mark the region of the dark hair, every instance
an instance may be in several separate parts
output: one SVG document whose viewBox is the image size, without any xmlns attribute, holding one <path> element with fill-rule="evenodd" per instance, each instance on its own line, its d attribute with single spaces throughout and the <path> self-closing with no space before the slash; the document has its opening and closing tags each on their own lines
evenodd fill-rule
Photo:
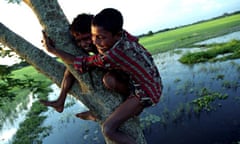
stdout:
<svg viewBox="0 0 240 144">
<path fill-rule="evenodd" d="M 97 26 L 101 27 L 105 30 L 111 32 L 112 34 L 116 34 L 122 30 L 123 24 L 123 17 L 120 11 L 117 10 L 113 8 L 106 8 L 99 12 L 93 19 L 92 24 L 93 26 Z"/>
<path fill-rule="evenodd" d="M 71 32 L 86 33 L 91 33 L 91 24 L 93 17 L 93 15 L 89 14 L 82 13 L 84 14 L 80 14 L 75 18 L 74 19 L 72 23 L 69 28 L 69 29 Z"/>
</svg>

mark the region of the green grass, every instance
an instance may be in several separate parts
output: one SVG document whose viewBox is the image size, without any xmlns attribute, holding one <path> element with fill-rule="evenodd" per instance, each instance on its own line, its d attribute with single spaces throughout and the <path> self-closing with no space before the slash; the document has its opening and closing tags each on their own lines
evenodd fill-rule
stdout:
<svg viewBox="0 0 240 144">
<path fill-rule="evenodd" d="M 38 72 L 35 68 L 31 66 L 28 66 L 21 69 L 17 70 L 16 70 L 12 72 L 14 78 L 23 79 L 25 78 L 25 74 L 26 75 L 31 78 L 33 78 L 37 81 L 39 81 L 44 80 L 44 84 L 49 84 L 49 82 L 52 82 L 42 74 Z"/>
<path fill-rule="evenodd" d="M 236 14 L 234 15 L 218 19 L 205 22 L 188 26 L 179 28 L 177 29 L 164 32 L 156 33 L 152 35 L 140 38 L 140 43 L 146 47 L 152 54 L 155 54 L 160 52 L 164 52 L 177 48 L 191 47 L 194 43 L 225 34 L 240 30 L 240 14 Z"/>
</svg>

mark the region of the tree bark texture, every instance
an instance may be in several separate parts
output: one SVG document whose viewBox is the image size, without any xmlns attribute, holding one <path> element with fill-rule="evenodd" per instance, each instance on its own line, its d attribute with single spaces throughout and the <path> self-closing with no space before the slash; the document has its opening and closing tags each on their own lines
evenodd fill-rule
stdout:
<svg viewBox="0 0 240 144">
<path fill-rule="evenodd" d="M 122 101 L 122 97 L 118 94 L 105 89 L 102 82 L 102 77 L 104 74 L 103 72 L 96 70 L 83 74 L 79 75 L 79 73 L 73 69 L 71 65 L 62 64 L 42 51 L 20 36 L 13 32 L 0 22 L 0 43 L 1 43 L 17 53 L 19 56 L 23 58 L 30 64 L 40 72 L 47 76 L 49 78 L 55 83 L 60 86 L 64 71 L 66 66 L 77 80 L 71 89 L 70 93 L 88 107 L 98 118 L 98 122 L 101 126 L 104 121 Z M 74 55 L 84 55 L 84 53 L 77 48 L 71 41 L 69 30 L 69 23 L 61 8 L 56 0 L 24 0 L 24 3 L 28 5 L 32 10 L 34 12 L 42 27 L 47 33 L 55 43 L 56 47 L 60 49 L 70 53 Z M 123 124 L 120 130 L 134 138 L 138 144 L 146 144 L 146 141 L 140 126 L 138 117 L 129 120 Z M 112 144 L 113 142 L 108 139 L 104 137 L 107 144 Z M 93 80 L 94 87 L 91 85 L 90 78 L 90 74 Z"/>
</svg>

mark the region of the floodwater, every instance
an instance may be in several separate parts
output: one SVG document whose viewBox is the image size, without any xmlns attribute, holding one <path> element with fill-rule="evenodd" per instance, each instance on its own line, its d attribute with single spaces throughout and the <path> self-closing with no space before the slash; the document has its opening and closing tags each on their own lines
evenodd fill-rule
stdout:
<svg viewBox="0 0 240 144">
<path fill-rule="evenodd" d="M 218 43 L 222 43 L 230 41 L 234 39 L 239 40 L 240 40 L 240 32 L 238 31 L 239 32 L 234 32 L 230 34 L 225 35 L 220 37 L 214 38 L 204 41 L 197 43 L 198 44 L 203 44 Z"/>
<path fill-rule="evenodd" d="M 85 121 L 75 117 L 75 114 L 81 112 L 88 110 L 82 103 L 78 101 L 76 102 L 75 98 L 68 96 L 64 106 L 68 105 L 70 105 L 65 108 L 63 113 L 59 113 L 54 110 L 55 109 L 49 108 L 49 112 L 47 112 L 43 114 L 48 116 L 46 120 L 44 121 L 43 126 L 52 126 L 52 130 L 51 134 L 47 137 L 43 139 L 43 144 L 56 144 L 54 143 L 61 144 L 82 144 L 86 143 L 93 144 L 101 144 L 104 142 L 99 125 L 97 123 L 90 121 Z M 51 100 L 55 100 L 58 96 L 60 90 L 56 85 L 52 85 L 53 92 L 49 94 L 49 99 Z"/>
<path fill-rule="evenodd" d="M 2 117 L 4 115 L 1 115 L 1 122 L 3 126 L 2 127 L 0 130 L 0 143 L 3 144 L 8 144 L 12 142 L 12 138 L 15 134 L 17 131 L 19 127 L 19 124 L 23 122 L 25 119 L 26 115 L 30 110 L 32 106 L 32 103 L 36 100 L 31 92 L 28 96 L 27 102 L 27 106 L 25 107 L 23 103 L 18 104 L 16 108 L 15 109 L 14 114 L 12 114 L 7 118 L 6 119 Z"/>
<path fill-rule="evenodd" d="M 164 87 L 164 92 L 161 101 L 157 107 L 148 109 L 147 111 L 146 118 L 149 113 L 160 117 L 160 119 L 149 127 L 145 129 L 145 133 L 147 140 L 150 144 L 157 144 L 161 143 L 166 144 L 188 144 L 192 143 L 197 144 L 229 144 L 240 141 L 240 60 L 230 60 L 225 62 L 207 63 L 196 64 L 192 66 L 187 66 L 180 63 L 176 60 L 179 58 L 179 54 L 158 54 L 155 62 L 159 63 L 159 68 L 163 79 Z M 194 106 L 192 103 L 193 99 L 198 98 L 201 92 L 206 91 L 210 93 L 226 95 L 229 96 L 223 100 L 217 99 L 210 103 L 209 110 L 207 108 L 200 112 L 194 112 Z"/>
<path fill-rule="evenodd" d="M 192 66 L 181 64 L 178 60 L 183 53 L 190 51 L 199 51 L 200 49 L 192 49 L 183 48 L 181 53 L 169 52 L 154 55 L 154 59 L 157 64 L 163 80 L 164 90 L 159 104 L 154 107 L 145 109 L 140 116 L 143 127 L 144 133 L 149 144 L 192 144 L 230 144 L 240 142 L 240 60 L 230 60 L 223 62 L 193 64 Z M 66 108 L 63 113 L 58 113 L 49 107 L 49 111 L 43 114 L 48 116 L 42 126 L 52 126 L 52 130 L 49 136 L 43 139 L 43 144 L 50 144 L 54 143 L 65 144 L 77 144 L 81 143 L 98 144 L 105 144 L 99 127 L 95 122 L 81 120 L 75 117 L 73 114 L 87 110 L 80 102 L 75 102 L 74 98 L 68 97 L 66 105 L 73 105 Z M 192 103 L 194 99 L 199 98 L 201 93 L 203 92 L 214 95 L 224 95 L 228 97 L 222 100 L 217 98 L 209 103 L 208 107 L 199 112 L 196 112 L 196 106 Z M 206 43 L 223 42 L 233 39 L 239 39 L 240 32 L 236 32 L 234 33 L 206 41 Z M 54 84 L 52 87 L 54 92 L 49 94 L 50 99 L 57 99 L 60 90 Z"/>
</svg>

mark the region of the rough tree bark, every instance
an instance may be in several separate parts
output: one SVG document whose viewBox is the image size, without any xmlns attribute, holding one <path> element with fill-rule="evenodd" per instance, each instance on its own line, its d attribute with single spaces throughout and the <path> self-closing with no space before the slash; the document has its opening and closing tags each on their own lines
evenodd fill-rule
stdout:
<svg viewBox="0 0 240 144">
<path fill-rule="evenodd" d="M 47 76 L 49 78 L 55 83 L 56 83 L 59 87 L 66 67 L 70 70 L 77 80 L 73 86 L 70 92 L 72 95 L 82 102 L 99 118 L 98 122 L 101 126 L 102 123 L 115 108 L 122 102 L 122 98 L 119 94 L 109 91 L 104 88 L 102 84 L 102 77 L 103 73 L 96 70 L 91 72 L 92 78 L 93 76 L 94 87 L 90 84 L 90 80 L 89 73 L 84 74 L 80 75 L 75 71 L 71 65 L 64 65 L 58 62 L 53 58 L 49 56 L 44 52 L 31 44 L 31 43 L 24 39 L 20 36 L 13 32 L 1 23 L 0 24 L 0 42 L 14 51 L 23 58 L 40 72 Z M 28 5 L 36 15 L 42 27 L 55 42 L 57 47 L 70 53 L 76 55 L 83 55 L 83 52 L 79 51 L 71 42 L 71 41 L 68 29 L 69 25 L 68 21 L 57 1 L 58 0 L 24 0 L 24 3 Z M 139 122 L 139 118 L 136 117 L 124 123 L 120 130 L 134 138 L 138 144 L 145 144 L 146 142 L 142 131 Z M 114 143 L 105 137 L 105 141 L 109 144 Z"/>
</svg>

